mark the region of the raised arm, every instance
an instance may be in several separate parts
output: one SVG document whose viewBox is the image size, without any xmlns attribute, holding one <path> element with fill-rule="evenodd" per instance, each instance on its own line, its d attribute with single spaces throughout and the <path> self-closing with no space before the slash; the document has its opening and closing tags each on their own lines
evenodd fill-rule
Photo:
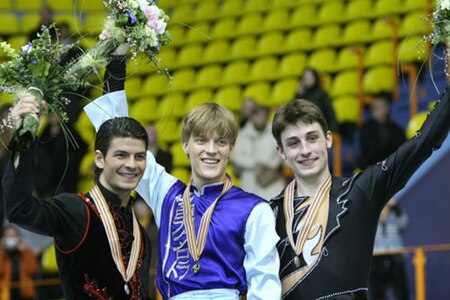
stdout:
<svg viewBox="0 0 450 300">
<path fill-rule="evenodd" d="M 105 76 L 105 90 L 106 94 L 87 105 L 83 108 L 97 131 L 101 124 L 110 118 L 128 116 L 128 109 L 126 95 L 124 90 L 115 90 L 118 88 L 123 88 L 123 84 L 125 80 L 125 60 L 113 59 L 107 66 Z M 137 191 L 151 208 L 155 216 L 156 223 L 159 227 L 162 203 L 165 197 L 170 188 L 177 180 L 176 178 L 167 173 L 163 167 L 157 164 L 151 152 L 147 150 L 147 166 L 144 175 L 137 188 Z"/>
</svg>

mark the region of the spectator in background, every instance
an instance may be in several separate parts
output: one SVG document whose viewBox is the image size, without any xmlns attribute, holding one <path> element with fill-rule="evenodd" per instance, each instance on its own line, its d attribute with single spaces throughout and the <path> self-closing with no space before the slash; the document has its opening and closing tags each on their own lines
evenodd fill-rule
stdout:
<svg viewBox="0 0 450 300">
<path fill-rule="evenodd" d="M 319 75 L 315 69 L 310 68 L 306 68 L 304 71 L 298 86 L 294 100 L 297 99 L 303 99 L 308 100 L 314 103 L 322 111 L 325 116 L 329 129 L 333 132 L 338 132 L 339 128 L 333 107 L 329 96 L 326 91 L 322 88 Z"/>
<path fill-rule="evenodd" d="M 360 135 L 361 155 L 359 164 L 359 168 L 363 169 L 378 162 L 383 160 L 396 150 L 401 145 L 406 141 L 405 133 L 397 124 L 390 119 L 390 100 L 388 95 L 384 94 L 378 94 L 373 100 L 371 104 L 371 119 L 366 122 L 362 125 Z"/>
<path fill-rule="evenodd" d="M 38 270 L 38 265 L 37 260 L 33 252 L 26 248 L 24 241 L 22 240 L 16 227 L 12 225 L 7 225 L 4 230 L 4 234 L 0 243 L 0 287 L 4 287 L 13 284 L 10 288 L 0 289 L 0 299 L 17 300 L 30 300 L 34 298 L 36 294 L 33 279 Z"/>
<path fill-rule="evenodd" d="M 233 162 L 235 174 L 240 178 L 241 187 L 246 191 L 254 193 L 267 200 L 277 195 L 285 187 L 285 182 L 281 172 L 282 160 L 279 156 L 276 150 L 276 142 L 273 138 L 271 131 L 271 126 L 269 120 L 269 109 L 256 104 L 249 118 L 249 122 L 244 125 L 237 138 L 233 158 Z"/>
<path fill-rule="evenodd" d="M 44 26 L 48 27 L 50 25 L 54 22 L 53 17 L 53 12 L 48 5 L 43 4 L 39 12 L 40 16 L 40 24 L 35 29 L 30 32 L 29 37 L 29 41 L 30 41 L 36 38 L 38 33 L 41 31 L 41 27 Z M 56 31 L 57 30 L 53 29 L 49 31 L 53 38 L 57 37 L 56 36 Z"/>
<path fill-rule="evenodd" d="M 172 160 L 173 158 L 171 153 L 160 148 L 158 144 L 158 135 L 157 128 L 152 124 L 150 124 L 145 127 L 148 137 L 149 141 L 148 146 L 148 150 L 152 153 L 155 158 L 157 163 L 161 165 L 165 168 L 166 172 L 171 173 L 172 167 Z"/>
<path fill-rule="evenodd" d="M 370 288 L 372 296 L 372 300 L 381 300 L 388 299 L 389 290 L 391 290 L 395 300 L 409 300 L 408 287 L 403 255 L 399 253 L 395 254 L 375 255 L 372 260 L 372 264 L 370 276 Z M 393 251 L 403 249 L 403 244 L 402 235 L 408 224 L 408 217 L 393 197 L 386 205 L 382 211 L 380 217 L 376 233 L 374 247 L 374 253 L 381 254 L 386 251 Z"/>
<path fill-rule="evenodd" d="M 246 97 L 243 101 L 241 107 L 241 109 L 238 114 L 239 123 L 240 129 L 241 127 L 242 129 L 249 119 L 253 111 L 256 106 L 256 103 L 254 99 L 250 97 Z"/>
</svg>

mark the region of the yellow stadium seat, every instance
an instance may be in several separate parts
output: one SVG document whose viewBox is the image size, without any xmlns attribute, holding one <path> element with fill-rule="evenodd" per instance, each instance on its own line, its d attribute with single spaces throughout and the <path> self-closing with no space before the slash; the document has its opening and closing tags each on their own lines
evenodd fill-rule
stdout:
<svg viewBox="0 0 450 300">
<path fill-rule="evenodd" d="M 272 106 L 272 99 L 270 99 L 271 91 L 271 86 L 269 82 L 265 81 L 263 81 L 259 82 L 253 83 L 249 85 L 244 89 L 243 94 L 244 97 L 249 97 L 254 98 L 257 103 L 264 106 Z"/>
<path fill-rule="evenodd" d="M 270 32 L 265 34 L 261 36 L 257 42 L 256 47 L 256 53 L 261 56 L 266 55 L 280 54 L 284 51 L 282 45 L 284 45 L 284 36 L 282 32 L 280 31 L 272 31 Z"/>
<path fill-rule="evenodd" d="M 402 11 L 407 12 L 411 11 L 420 10 L 424 11 L 426 8 L 427 4 L 427 0 L 404 0 L 402 4 Z"/>
<path fill-rule="evenodd" d="M 294 7 L 298 4 L 296 0 L 272 0 L 271 3 L 271 7 L 274 8 L 289 8 Z"/>
<path fill-rule="evenodd" d="M 337 57 L 337 61 L 336 70 L 339 71 L 350 69 L 356 69 L 358 66 L 359 55 L 358 52 L 362 55 L 364 55 L 363 53 L 364 49 L 361 47 L 355 46 L 351 46 L 349 47 L 343 48 L 338 52 Z"/>
<path fill-rule="evenodd" d="M 348 1 L 348 3 L 345 9 L 344 17 L 347 21 L 351 21 L 363 19 L 368 19 L 373 17 L 373 15 L 372 0 L 355 0 L 351 1 Z"/>
<path fill-rule="evenodd" d="M 20 23 L 20 32 L 27 34 L 31 32 L 40 26 L 41 22 L 41 18 L 38 12 L 29 12 L 22 15 Z"/>
<path fill-rule="evenodd" d="M 193 7 L 191 4 L 181 4 L 173 7 L 173 10 L 171 15 L 170 16 L 170 20 L 175 23 L 187 23 L 193 21 L 194 14 Z"/>
<path fill-rule="evenodd" d="M 7 36 L 19 33 L 19 27 L 18 18 L 16 14 L 11 12 L 0 12 L 0 20 L 2 20 L 2 26 L 0 26 L 0 35 Z"/>
<path fill-rule="evenodd" d="M 54 16 L 54 20 L 57 24 L 62 23 L 66 23 L 70 26 L 69 27 L 72 32 L 78 32 L 82 31 L 82 28 L 80 19 L 77 15 L 72 12 L 73 13 L 61 13 Z M 91 2 L 95 2 L 97 1 L 93 1 Z"/>
<path fill-rule="evenodd" d="M 244 8 L 244 12 L 247 13 L 259 12 L 263 12 L 267 11 L 270 7 L 270 0 L 247 0 L 245 3 Z"/>
<path fill-rule="evenodd" d="M 5 10 L 10 10 L 12 7 L 12 5 L 10 0 L 2 0 L 4 1 L 0 1 L 0 9 Z"/>
<path fill-rule="evenodd" d="M 310 29 L 308 28 L 300 28 L 291 31 L 286 35 L 285 39 L 284 48 L 286 52 L 297 51 L 307 51 L 313 49 L 312 33 Z"/>
<path fill-rule="evenodd" d="M 80 44 L 80 46 L 84 49 L 89 49 L 95 46 L 98 41 L 99 40 L 95 37 L 88 36 L 84 36 L 79 38 Z"/>
<path fill-rule="evenodd" d="M 94 181 L 93 174 L 92 176 L 94 168 L 93 170 L 92 168 L 90 177 L 85 177 L 79 178 L 77 185 L 77 190 L 82 193 L 86 193 L 90 191 L 95 183 Z"/>
<path fill-rule="evenodd" d="M 195 44 L 190 44 L 185 46 L 179 50 L 177 57 L 176 63 L 178 67 L 181 67 L 196 66 L 200 64 L 202 57 L 203 46 L 199 43 L 193 43 Z"/>
<path fill-rule="evenodd" d="M 340 25 L 336 24 L 327 24 L 329 25 L 324 25 L 318 28 L 314 34 L 312 43 L 314 47 L 319 48 L 340 46 L 342 42 L 341 29 Z"/>
<path fill-rule="evenodd" d="M 195 73 L 194 69 L 188 68 L 187 69 L 183 69 L 175 71 L 173 75 L 172 86 L 172 90 L 175 91 L 189 91 L 193 88 Z"/>
<path fill-rule="evenodd" d="M 190 111 L 193 108 L 204 103 L 211 102 L 213 101 L 213 93 L 211 89 L 198 89 L 200 90 L 196 90 L 189 94 L 187 98 L 185 103 L 185 107 L 186 111 Z"/>
<path fill-rule="evenodd" d="M 403 39 L 399 44 L 399 52 L 398 56 L 399 56 L 400 65 L 404 63 L 409 63 L 422 62 L 426 60 L 426 44 L 422 36 L 423 35 L 415 35 L 413 36 L 409 36 Z"/>
<path fill-rule="evenodd" d="M 173 46 L 178 46 L 183 44 L 184 42 L 185 44 L 185 31 L 186 27 L 185 26 L 177 25 L 171 25 L 175 23 L 171 21 L 169 21 L 169 23 L 168 30 L 170 33 L 172 39 L 170 45 Z"/>
<path fill-rule="evenodd" d="M 374 16 L 378 17 L 385 16 L 395 15 L 401 12 L 402 3 L 401 0 L 378 0 L 374 2 L 373 10 L 374 14 Z"/>
<path fill-rule="evenodd" d="M 94 151 L 88 151 L 83 157 L 81 161 L 79 170 L 81 178 L 82 177 L 88 178 L 92 177 L 95 166 L 94 159 Z M 89 140 L 89 143 L 93 143 L 94 140 Z"/>
<path fill-rule="evenodd" d="M 141 91 L 143 95 L 156 95 L 158 96 L 163 95 L 169 93 L 169 92 L 171 88 L 171 83 L 169 79 L 163 74 L 155 74 L 147 76 L 143 81 L 141 87 Z"/>
<path fill-rule="evenodd" d="M 179 129 L 178 123 L 175 119 L 169 118 L 171 119 L 162 119 L 157 122 L 155 127 L 157 128 L 159 139 L 162 143 L 169 144 L 180 140 L 181 138 L 181 133 Z"/>
<path fill-rule="evenodd" d="M 131 74 L 136 74 L 145 76 L 151 74 L 155 72 L 155 67 L 148 57 L 141 53 L 141 54 L 138 53 L 136 57 L 132 60 L 130 61 L 128 73 Z"/>
<path fill-rule="evenodd" d="M 42 5 L 40 1 L 20 0 L 14 0 L 13 2 L 12 0 L 13 6 L 13 8 L 16 10 L 22 11 L 33 10 L 40 10 Z M 2 24 L 6 24 L 8 23 L 4 23 Z"/>
<path fill-rule="evenodd" d="M 28 36 L 24 35 L 13 35 L 7 39 L 7 41 L 11 46 L 14 49 L 18 51 L 23 46 L 27 44 L 28 40 Z"/>
<path fill-rule="evenodd" d="M 218 16 L 218 2 L 216 1 L 201 1 L 196 8 L 194 14 L 194 18 L 192 18 L 196 21 L 200 21 L 213 20 L 217 18 Z"/>
<path fill-rule="evenodd" d="M 46 0 L 47 5 L 51 8 L 51 10 L 56 12 L 60 11 L 64 11 L 73 12 L 74 10 L 74 1 L 72 0 Z M 81 0 L 77 0 L 79 1 Z"/>
<path fill-rule="evenodd" d="M 276 78 L 295 77 L 299 78 L 303 72 L 306 65 L 307 57 L 304 53 L 296 52 L 285 56 L 281 58 L 278 68 L 275 74 Z"/>
<path fill-rule="evenodd" d="M 270 98 L 271 102 L 271 106 L 279 106 L 287 103 L 293 100 L 295 95 L 298 84 L 298 78 L 287 78 L 289 79 L 284 79 L 279 81 L 274 84 Z"/>
<path fill-rule="evenodd" d="M 125 84 L 125 90 L 127 97 L 127 99 L 132 100 L 141 96 L 141 78 L 138 76 L 133 76 L 131 77 L 126 79 Z"/>
<path fill-rule="evenodd" d="M 89 145 L 93 145 L 94 144 L 95 136 L 96 135 L 94 127 L 93 127 L 91 122 L 84 111 L 81 111 L 80 115 L 79 116 L 74 125 L 75 128 L 80 135 L 83 140 Z M 92 171 L 88 174 L 92 175 Z M 87 174 L 80 174 L 81 176 Z M 90 153 L 89 150 L 88 153 Z M 93 151 L 92 154 L 93 156 Z"/>
<path fill-rule="evenodd" d="M 228 1 L 223 1 L 222 4 L 221 9 L 219 10 L 219 14 L 223 19 L 223 17 L 238 16 L 244 13 L 244 0 L 226 0 Z"/>
<path fill-rule="evenodd" d="M 274 79 L 276 74 L 278 62 L 277 58 L 274 56 L 266 56 L 255 60 L 251 66 L 249 72 L 249 80 L 252 81 L 266 80 L 270 80 Z"/>
<path fill-rule="evenodd" d="M 217 21 L 212 27 L 211 32 L 211 36 L 213 39 L 222 38 L 231 38 L 235 36 L 235 33 L 236 21 L 234 17 L 228 17 L 217 20 Z"/>
<path fill-rule="evenodd" d="M 273 30 L 282 30 L 288 28 L 289 12 L 290 11 L 286 8 L 287 9 L 280 8 L 282 9 L 278 9 L 271 11 L 268 12 L 264 19 L 263 26 L 264 30 L 268 31 Z"/>
<path fill-rule="evenodd" d="M 82 12 L 90 12 L 95 11 L 100 12 L 105 11 L 105 7 L 103 3 L 103 1 L 81 0 L 77 0 L 76 2 L 75 0 L 76 8 L 76 9 Z M 27 0 L 23 0 L 25 1 Z"/>
<path fill-rule="evenodd" d="M 231 44 L 230 49 L 230 58 L 234 59 L 249 58 L 253 58 L 256 54 L 256 40 L 254 36 L 245 36 L 237 39 Z"/>
<path fill-rule="evenodd" d="M 313 52 L 310 56 L 308 60 L 307 65 L 315 69 L 321 73 L 323 72 L 328 73 L 334 72 L 336 69 L 336 50 L 333 48 L 322 48 L 324 49 L 317 50 Z"/>
<path fill-rule="evenodd" d="M 371 27 L 371 23 L 367 20 L 357 20 L 352 22 L 347 23 L 343 30 L 342 39 L 342 43 L 345 45 L 360 44 L 364 44 L 370 42 Z"/>
<path fill-rule="evenodd" d="M 384 40 L 371 44 L 365 53 L 364 64 L 367 67 L 371 67 L 373 66 L 386 64 L 390 65 L 394 63 L 393 50 L 393 46 L 391 40 Z"/>
<path fill-rule="evenodd" d="M 172 47 L 167 47 L 162 49 L 158 55 L 160 62 L 159 64 L 164 68 L 169 68 L 167 69 L 172 70 L 178 67 L 176 63 L 177 63 L 176 58 L 176 50 Z"/>
<path fill-rule="evenodd" d="M 304 27 L 311 27 L 316 25 L 317 23 L 316 8 L 314 5 L 300 5 L 302 6 L 297 6 L 291 14 L 288 24 L 291 28 Z"/>
<path fill-rule="evenodd" d="M 211 65 L 209 65 L 204 67 L 197 71 L 195 79 L 195 87 L 198 88 L 214 88 L 220 85 L 221 83 L 222 72 L 222 68 L 221 65 L 215 64 Z"/>
<path fill-rule="evenodd" d="M 323 2 L 322 6 L 318 10 L 317 14 L 317 18 L 318 24 L 324 25 L 322 24 L 324 24 L 340 22 L 344 21 L 344 7 L 343 2 L 339 1 L 325 1 L 327 2 Z"/>
<path fill-rule="evenodd" d="M 249 64 L 246 60 L 237 60 L 232 62 L 225 66 L 224 71 L 223 69 L 222 82 L 224 84 L 242 84 L 248 82 Z"/>
<path fill-rule="evenodd" d="M 419 130 L 426 119 L 428 114 L 427 112 L 420 112 L 412 116 L 408 122 L 405 134 L 408 139 L 414 136 L 418 130 Z"/>
<path fill-rule="evenodd" d="M 393 27 L 390 22 L 398 22 L 398 20 L 394 17 L 388 17 L 386 18 L 380 18 L 374 21 L 371 31 L 370 36 L 370 40 L 374 41 L 382 39 L 388 39 L 392 37 L 393 33 Z"/>
<path fill-rule="evenodd" d="M 349 71 L 342 72 L 336 75 L 333 81 L 330 94 L 334 97 L 336 97 L 350 94 L 353 95 L 358 95 L 358 88 L 359 76 L 357 71 L 351 70 Z"/>
<path fill-rule="evenodd" d="M 170 148 L 170 152 L 172 153 L 173 157 L 173 162 L 174 170 L 178 168 L 179 167 L 190 167 L 190 161 L 188 157 L 185 152 L 184 154 L 182 143 L 181 141 L 173 144 Z M 180 179 L 182 178 L 176 177 Z"/>
<path fill-rule="evenodd" d="M 183 183 L 188 184 L 190 180 L 191 176 L 191 173 L 187 167 L 189 166 L 189 163 L 184 167 L 177 167 L 172 169 L 171 174 L 176 178 L 183 182 Z M 183 153 L 187 160 L 189 162 L 189 160 L 185 153 L 183 151 Z M 181 147 L 181 146 L 177 144 L 176 146 L 179 147 L 177 146 Z M 182 164 L 187 164 L 184 162 L 182 162 Z M 176 162 L 179 163 L 179 161 Z"/>
<path fill-rule="evenodd" d="M 179 118 L 184 117 L 186 113 L 185 104 L 185 98 L 184 94 L 180 93 L 169 93 L 161 98 L 158 104 L 158 113 L 161 118 Z"/>
<path fill-rule="evenodd" d="M 427 33 L 429 29 L 430 25 L 426 18 L 425 14 L 422 10 L 418 12 L 413 12 L 406 15 L 402 20 L 399 27 L 399 33 L 401 37 L 405 37 L 405 36 L 418 34 L 422 35 Z"/>
<path fill-rule="evenodd" d="M 359 117 L 359 99 L 355 96 L 350 95 L 346 95 L 333 99 L 332 103 L 336 116 L 338 123 L 342 123 L 347 122 L 352 123 L 356 123 Z"/>
<path fill-rule="evenodd" d="M 239 21 L 236 26 L 236 35 L 242 35 L 259 34 L 263 29 L 263 21 L 262 14 L 258 13 L 250 13 L 242 16 L 242 17 Z"/>
<path fill-rule="evenodd" d="M 229 45 L 227 40 L 219 40 L 208 43 L 205 47 L 202 58 L 205 64 L 206 63 L 222 63 L 228 60 L 229 52 Z"/>
<path fill-rule="evenodd" d="M 130 105 L 129 110 L 129 116 L 135 119 L 143 124 L 147 124 L 153 122 L 159 118 L 157 107 L 158 103 L 157 99 L 151 96 L 146 96 L 136 100 L 135 102 Z"/>
<path fill-rule="evenodd" d="M 363 90 L 368 94 L 374 94 L 382 92 L 392 92 L 394 85 L 394 75 L 392 67 L 381 67 L 375 67 L 368 70 L 365 74 L 363 80 Z"/>
<path fill-rule="evenodd" d="M 194 24 L 187 29 L 185 33 L 185 42 L 187 43 L 200 42 L 207 42 L 211 40 L 211 36 L 209 34 L 210 27 L 208 22 L 204 21 L 202 21 Z"/>
<path fill-rule="evenodd" d="M 83 32 L 89 33 L 89 34 L 93 35 L 97 35 L 101 33 L 103 29 L 105 21 L 105 17 L 104 15 L 93 12 L 85 15 Z"/>
<path fill-rule="evenodd" d="M 229 85 L 219 89 L 215 94 L 213 98 L 213 102 L 214 102 L 225 107 L 230 110 L 236 112 L 240 110 L 241 108 L 242 91 L 239 85 Z"/>
</svg>

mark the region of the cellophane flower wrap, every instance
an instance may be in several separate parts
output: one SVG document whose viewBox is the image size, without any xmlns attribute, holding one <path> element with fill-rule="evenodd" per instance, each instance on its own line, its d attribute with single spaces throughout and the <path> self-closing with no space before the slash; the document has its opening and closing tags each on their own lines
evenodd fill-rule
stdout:
<svg viewBox="0 0 450 300">
<path fill-rule="evenodd" d="M 161 66 L 158 56 L 160 49 L 171 41 L 170 34 L 166 29 L 169 18 L 152 0 L 102 0 L 106 8 L 107 15 L 102 32 L 99 36 L 99 40 L 97 44 L 81 58 L 79 62 L 74 62 L 72 66 L 68 71 L 71 76 L 84 78 L 90 74 L 82 74 L 87 71 L 86 65 L 92 66 L 90 73 L 96 72 L 107 63 L 107 59 L 118 46 L 125 43 L 129 45 L 132 59 L 139 53 L 146 55 L 154 65 L 157 71 L 164 71 L 168 76 L 168 71 Z"/>
<path fill-rule="evenodd" d="M 49 27 L 43 26 L 41 31 L 36 38 L 25 45 L 18 51 L 14 50 L 8 43 L 4 42 L 0 43 L 0 47 L 7 56 L 10 59 L 0 65 L 0 92 L 12 94 L 15 102 L 17 102 L 21 94 L 27 91 L 33 94 L 40 105 L 44 98 L 47 103 L 48 111 L 58 116 L 62 122 L 67 121 L 67 115 L 64 109 L 68 99 L 61 96 L 62 90 L 75 89 L 87 87 L 89 83 L 82 78 L 67 78 L 64 67 L 60 63 L 61 59 L 70 49 L 74 45 L 63 45 L 56 40 L 52 40 L 49 28 L 53 27 L 53 24 Z M 27 115 L 20 124 L 15 124 L 16 128 L 15 138 L 17 147 L 21 150 L 25 150 L 29 149 L 36 135 L 39 124 L 38 115 Z M 65 132 L 67 137 L 71 137 L 70 132 Z M 65 126 L 62 130 L 66 130 Z"/>
</svg>

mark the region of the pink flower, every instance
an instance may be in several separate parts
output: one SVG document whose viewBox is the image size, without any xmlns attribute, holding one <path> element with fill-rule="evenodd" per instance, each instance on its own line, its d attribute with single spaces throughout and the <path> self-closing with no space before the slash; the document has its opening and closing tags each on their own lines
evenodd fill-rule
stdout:
<svg viewBox="0 0 450 300">
<path fill-rule="evenodd" d="M 158 34 L 163 34 L 165 30 L 167 25 L 164 21 L 156 19 L 152 19 L 154 20 L 150 20 L 146 23 Z"/>
<path fill-rule="evenodd" d="M 103 29 L 102 33 L 99 35 L 99 39 L 102 40 L 107 40 L 111 38 L 112 37 L 110 32 L 108 30 L 104 29 Z"/>
</svg>

